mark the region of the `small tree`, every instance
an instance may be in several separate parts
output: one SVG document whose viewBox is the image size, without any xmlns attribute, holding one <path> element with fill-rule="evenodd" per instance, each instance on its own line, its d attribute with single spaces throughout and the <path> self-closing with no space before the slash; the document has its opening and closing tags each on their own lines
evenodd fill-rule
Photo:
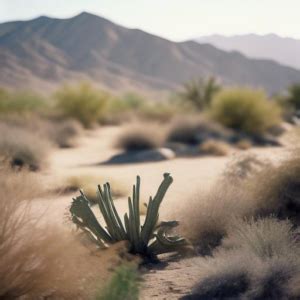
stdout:
<svg viewBox="0 0 300 300">
<path fill-rule="evenodd" d="M 193 106 L 199 110 L 202 110 L 208 107 L 210 104 L 214 95 L 221 89 L 221 86 L 219 85 L 214 77 L 210 77 L 206 79 L 199 78 L 201 79 L 191 81 L 184 84 L 184 88 L 182 92 L 179 93 L 179 96 L 182 100 L 189 101 Z"/>
</svg>

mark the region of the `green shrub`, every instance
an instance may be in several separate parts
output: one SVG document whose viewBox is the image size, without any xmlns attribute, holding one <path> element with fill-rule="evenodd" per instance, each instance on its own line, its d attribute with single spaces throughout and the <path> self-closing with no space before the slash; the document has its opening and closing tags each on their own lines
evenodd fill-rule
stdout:
<svg viewBox="0 0 300 300">
<path fill-rule="evenodd" d="M 9 92 L 4 90 L 0 90 L 0 114 L 15 113 L 24 113 L 38 111 L 46 107 L 46 103 L 42 96 L 32 92 L 27 91 L 15 92 Z"/>
<path fill-rule="evenodd" d="M 233 89 L 229 89 L 222 91 L 218 94 L 216 96 L 212 102 L 210 112 L 213 119 L 225 126 L 252 135 L 262 134 L 272 127 L 280 122 L 280 116 L 281 114 L 279 106 L 275 103 L 269 101 L 267 97 L 263 91 L 244 88 L 237 88 Z"/>
<path fill-rule="evenodd" d="M 75 119 L 82 123 L 82 125 L 86 127 L 90 127 L 93 123 L 97 121 L 103 112 L 105 108 L 106 103 L 109 97 L 107 93 L 94 89 L 90 84 L 86 83 L 82 83 L 77 86 L 65 86 L 58 91 L 55 95 L 56 101 L 56 109 L 60 112 L 66 117 Z"/>
<path fill-rule="evenodd" d="M 133 266 L 127 265 L 122 265 L 116 269 L 109 283 L 104 290 L 100 292 L 100 295 L 96 297 L 96 300 L 139 300 L 139 277 L 137 271 Z"/>
</svg>

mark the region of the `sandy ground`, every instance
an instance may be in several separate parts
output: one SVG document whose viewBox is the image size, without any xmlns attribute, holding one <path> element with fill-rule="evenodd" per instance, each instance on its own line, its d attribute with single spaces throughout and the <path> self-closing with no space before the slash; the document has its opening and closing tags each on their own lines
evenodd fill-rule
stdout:
<svg viewBox="0 0 300 300">
<path fill-rule="evenodd" d="M 148 201 L 149 195 L 153 195 L 162 179 L 163 173 L 168 172 L 173 176 L 174 181 L 163 203 L 161 213 L 162 219 L 173 212 L 179 206 L 189 202 L 189 198 L 194 196 L 199 191 L 209 187 L 223 171 L 226 164 L 237 153 L 233 152 L 230 156 L 220 157 L 179 158 L 162 162 L 129 164 L 125 165 L 100 165 L 119 151 L 113 148 L 115 138 L 120 131 L 119 127 L 108 127 L 86 132 L 78 141 L 78 146 L 74 148 L 57 150 L 52 153 L 49 170 L 44 174 L 47 183 L 61 185 L 67 176 L 81 175 L 85 174 L 98 176 L 104 180 L 110 179 L 121 184 L 131 187 L 135 180 L 136 175 L 140 175 L 142 179 L 142 195 L 144 202 Z M 194 259 L 185 259 L 171 263 L 163 269 L 145 272 L 141 299 L 176 299 L 190 291 L 197 277 L 198 269 Z M 35 202 L 35 208 L 45 212 L 46 219 L 58 223 L 62 223 L 70 229 L 71 225 L 65 220 L 73 194 L 67 195 L 56 195 L 47 199 L 41 199 Z M 278 148 L 250 150 L 268 158 L 277 156 L 283 150 Z M 126 198 L 116 199 L 117 209 L 124 212 L 127 206 Z"/>
</svg>

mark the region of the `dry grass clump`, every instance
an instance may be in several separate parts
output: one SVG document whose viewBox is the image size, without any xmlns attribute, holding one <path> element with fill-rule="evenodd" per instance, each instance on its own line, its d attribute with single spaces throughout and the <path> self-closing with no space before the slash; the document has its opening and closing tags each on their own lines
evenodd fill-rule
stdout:
<svg viewBox="0 0 300 300">
<path fill-rule="evenodd" d="M 0 124 L 0 133 L 1 137 L 0 144 L 0 156 L 3 160 L 7 161 L 14 167 L 20 167 L 18 168 L 26 167 L 34 171 L 42 169 L 47 163 L 47 158 L 50 147 L 50 145 L 48 141 L 40 136 L 33 133 L 20 128 L 12 128 L 4 124 Z"/>
<path fill-rule="evenodd" d="M 212 139 L 225 141 L 229 141 L 232 137 L 232 133 L 228 130 L 224 128 L 220 125 L 209 120 L 204 118 L 179 118 L 174 120 L 171 124 L 167 137 L 167 141 L 170 142 L 181 143 L 191 145 L 196 145 L 202 143 L 208 139 Z"/>
<path fill-rule="evenodd" d="M 233 89 L 226 89 L 221 91 L 213 100 L 210 107 L 210 113 L 214 120 L 227 127 L 252 135 L 259 135 L 264 133 L 269 129 L 278 124 L 281 120 L 281 113 L 279 105 L 269 100 L 264 92 L 259 90 L 254 90 L 247 88 L 235 88 Z"/>
<path fill-rule="evenodd" d="M 116 147 L 124 150 L 125 151 L 139 151 L 155 149 L 161 147 L 163 143 L 164 137 L 164 130 L 158 126 L 148 123 L 138 123 L 127 127 L 118 137 L 115 144 Z"/>
<path fill-rule="evenodd" d="M 82 128 L 79 122 L 69 119 L 64 119 L 60 120 L 44 118 L 40 117 L 37 115 L 23 115 L 21 116 L 13 114 L 14 115 L 1 116 L 1 123 L 13 128 L 22 129 L 40 136 L 44 139 L 47 139 L 51 143 L 56 146 L 63 148 L 70 147 L 74 146 L 76 142 L 76 137 L 80 135 Z"/>
<path fill-rule="evenodd" d="M 97 199 L 96 191 L 98 185 L 104 182 L 110 182 L 112 195 L 114 198 L 118 198 L 123 197 L 128 195 L 129 191 L 127 187 L 119 182 L 99 176 L 83 175 L 78 176 L 71 176 L 67 178 L 62 188 L 64 191 L 69 192 L 78 191 L 82 189 L 87 197 L 92 203 L 96 203 Z"/>
<path fill-rule="evenodd" d="M 211 139 L 204 142 L 200 145 L 200 153 L 201 153 L 209 155 L 221 156 L 225 156 L 229 154 L 231 149 L 229 145 L 229 144 L 226 143 L 221 141 Z"/>
<path fill-rule="evenodd" d="M 25 171 L 15 172 L 8 167 L 2 167 L 0 171 L 0 299 L 7 299 L 24 299 L 88 299 L 94 294 L 99 281 L 103 266 L 108 257 L 103 259 L 99 256 L 91 255 L 89 250 L 80 244 L 73 236 L 62 229 L 47 223 L 42 222 L 43 212 L 39 213 L 34 209 L 32 200 L 43 195 L 44 191 L 40 187 L 40 182 L 34 174 Z"/>
<path fill-rule="evenodd" d="M 270 218 L 262 220 L 254 221 L 240 221 L 234 224 L 237 225 L 228 233 L 228 237 L 224 242 L 222 247 L 214 253 L 213 257 L 200 260 L 199 268 L 203 269 L 199 283 L 193 289 L 192 294 L 195 298 L 184 297 L 183 299 L 295 299 L 299 297 L 299 289 L 295 283 L 300 281 L 300 261 L 299 257 L 300 245 L 296 237 L 298 233 L 293 230 L 291 224 L 286 221 L 279 221 L 273 218 Z"/>
<path fill-rule="evenodd" d="M 178 213 L 182 235 L 189 239 L 195 246 L 197 251 L 201 255 L 210 255 L 213 250 L 218 246 L 219 246 L 229 227 L 232 221 L 236 218 L 247 215 L 252 209 L 252 203 L 245 201 L 247 193 L 237 185 L 229 184 L 227 182 L 219 181 L 211 187 L 211 189 L 197 193 L 193 198 L 189 200 L 189 206 L 179 207 L 180 213 Z"/>
<path fill-rule="evenodd" d="M 59 146 L 61 148 L 67 148 L 72 147 L 76 145 L 76 139 L 80 134 L 82 130 L 81 124 L 74 120 L 65 120 L 55 123 L 53 121 L 49 123 L 48 130 L 46 131 L 50 140 L 55 143 L 55 145 Z"/>
<path fill-rule="evenodd" d="M 273 214 L 280 218 L 288 218 L 296 224 L 299 224 L 300 216 L 300 156 L 298 148 L 296 151 L 290 153 L 288 158 L 276 164 L 272 165 L 271 164 L 264 168 L 257 174 L 251 178 L 247 184 L 248 189 L 255 206 L 257 210 L 256 214 L 261 215 L 268 215 Z"/>
<path fill-rule="evenodd" d="M 250 140 L 246 139 L 242 139 L 238 141 L 234 144 L 237 149 L 242 150 L 247 150 L 251 148 L 252 148 L 253 144 Z"/>
</svg>

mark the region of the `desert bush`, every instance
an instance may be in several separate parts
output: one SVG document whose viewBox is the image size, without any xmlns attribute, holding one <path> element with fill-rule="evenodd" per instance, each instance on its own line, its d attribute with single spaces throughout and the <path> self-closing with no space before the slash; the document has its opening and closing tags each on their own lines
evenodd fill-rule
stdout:
<svg viewBox="0 0 300 300">
<path fill-rule="evenodd" d="M 122 197 L 127 196 L 129 190 L 125 186 L 114 180 L 108 179 L 109 178 L 104 179 L 103 177 L 99 176 L 79 175 L 81 176 L 74 176 L 68 177 L 62 187 L 60 187 L 63 191 L 68 192 L 83 190 L 83 191 L 91 203 L 97 203 L 97 185 L 103 182 L 107 182 L 109 181 L 112 185 L 111 193 L 114 198 L 118 198 Z"/>
<path fill-rule="evenodd" d="M 137 123 L 131 125 L 124 129 L 124 131 L 118 136 L 116 141 L 115 146 L 126 151 L 139 151 L 153 149 L 158 148 L 162 145 L 163 139 L 164 130 L 158 126 L 148 123 Z"/>
<path fill-rule="evenodd" d="M 232 132 L 224 128 L 220 125 L 214 122 L 204 118 L 195 118 L 192 117 L 188 118 L 178 118 L 173 121 L 170 126 L 167 136 L 167 141 L 170 142 L 180 143 L 192 145 L 196 145 L 201 143 L 209 139 L 228 141 L 232 138 Z"/>
<path fill-rule="evenodd" d="M 81 134 L 82 128 L 79 122 L 78 122 L 74 120 L 65 120 L 54 123 L 54 121 L 50 121 L 49 120 L 48 125 L 45 129 L 48 137 L 53 143 L 61 148 L 66 148 L 73 147 L 76 143 L 76 138 Z"/>
<path fill-rule="evenodd" d="M 51 146 L 46 139 L 44 139 L 40 136 L 20 128 L 12 128 L 4 124 L 0 124 L 0 133 L 1 137 L 0 142 L 0 157 L 1 159 L 9 162 L 12 166 L 17 167 L 27 167 L 34 171 L 39 170 L 47 165 L 48 152 Z"/>
<path fill-rule="evenodd" d="M 289 153 L 289 157 L 284 159 L 276 164 L 270 164 L 262 169 L 259 173 L 251 177 L 247 183 L 247 187 L 250 193 L 252 193 L 251 197 L 257 209 L 257 214 L 262 215 L 268 215 L 273 214 L 280 218 L 288 218 L 297 224 L 299 223 L 300 203 L 300 158 L 299 151 L 297 150 Z"/>
<path fill-rule="evenodd" d="M 65 86 L 56 92 L 55 96 L 56 100 L 56 109 L 64 115 L 65 117 L 78 120 L 84 127 L 89 127 L 98 120 L 100 116 L 103 112 L 105 108 L 105 105 L 109 97 L 108 93 L 94 89 L 90 84 L 86 83 L 82 83 L 77 86 Z"/>
<path fill-rule="evenodd" d="M 235 143 L 235 147 L 240 150 L 247 150 L 251 148 L 252 148 L 253 144 L 251 141 L 252 140 L 246 139 L 242 139 L 240 140 Z"/>
<path fill-rule="evenodd" d="M 209 78 L 205 79 L 199 78 L 201 79 L 191 81 L 184 84 L 183 89 L 184 90 L 179 93 L 179 97 L 185 102 L 189 102 L 191 105 L 199 110 L 202 110 L 209 107 L 214 95 L 222 88 L 216 81 L 214 77 Z"/>
<path fill-rule="evenodd" d="M 80 135 L 82 127 L 79 122 L 69 119 L 58 120 L 49 118 L 42 117 L 37 115 L 25 115 L 21 116 L 13 114 L 15 115 L 12 115 L 1 116 L 0 121 L 6 125 L 11 128 L 21 129 L 39 136 L 43 139 L 47 139 L 50 143 L 56 146 L 63 148 L 75 146 L 74 145 L 76 141 L 76 137 Z"/>
<path fill-rule="evenodd" d="M 230 152 L 230 148 L 229 144 L 222 141 L 215 140 L 211 139 L 209 139 L 201 144 L 200 147 L 200 153 L 208 155 L 221 156 L 225 156 L 229 154 Z"/>
<path fill-rule="evenodd" d="M 268 219 L 245 221 L 239 221 L 232 227 L 222 245 L 218 250 L 214 252 L 213 257 L 208 257 L 199 261 L 199 267 L 202 271 L 200 277 L 199 283 L 195 286 L 191 294 L 182 299 L 294 299 L 293 297 L 299 297 L 299 288 L 294 284 L 300 280 L 300 262 L 299 255 L 300 245 L 296 238 L 298 233 L 292 229 L 293 225 L 286 221 L 279 221 L 273 218 Z"/>
<path fill-rule="evenodd" d="M 227 127 L 252 135 L 259 135 L 265 133 L 270 128 L 280 122 L 280 116 L 281 114 L 279 106 L 275 103 L 269 100 L 263 91 L 257 90 L 253 90 L 246 88 L 237 88 L 233 89 L 229 89 L 219 92 L 212 102 L 210 110 L 211 115 L 214 120 Z"/>
<path fill-rule="evenodd" d="M 135 266 L 131 265 L 126 265 L 126 264 L 118 267 L 114 272 L 111 279 L 107 285 L 100 293 L 96 298 L 96 300 L 139 300 L 139 292 L 140 286 L 138 272 Z"/>
<path fill-rule="evenodd" d="M 31 92 L 26 91 L 18 92 L 10 92 L 3 90 L 0 93 L 0 114 L 16 113 L 21 114 L 19 113 L 35 112 L 40 110 L 46 107 L 46 102 L 41 95 Z"/>
</svg>

